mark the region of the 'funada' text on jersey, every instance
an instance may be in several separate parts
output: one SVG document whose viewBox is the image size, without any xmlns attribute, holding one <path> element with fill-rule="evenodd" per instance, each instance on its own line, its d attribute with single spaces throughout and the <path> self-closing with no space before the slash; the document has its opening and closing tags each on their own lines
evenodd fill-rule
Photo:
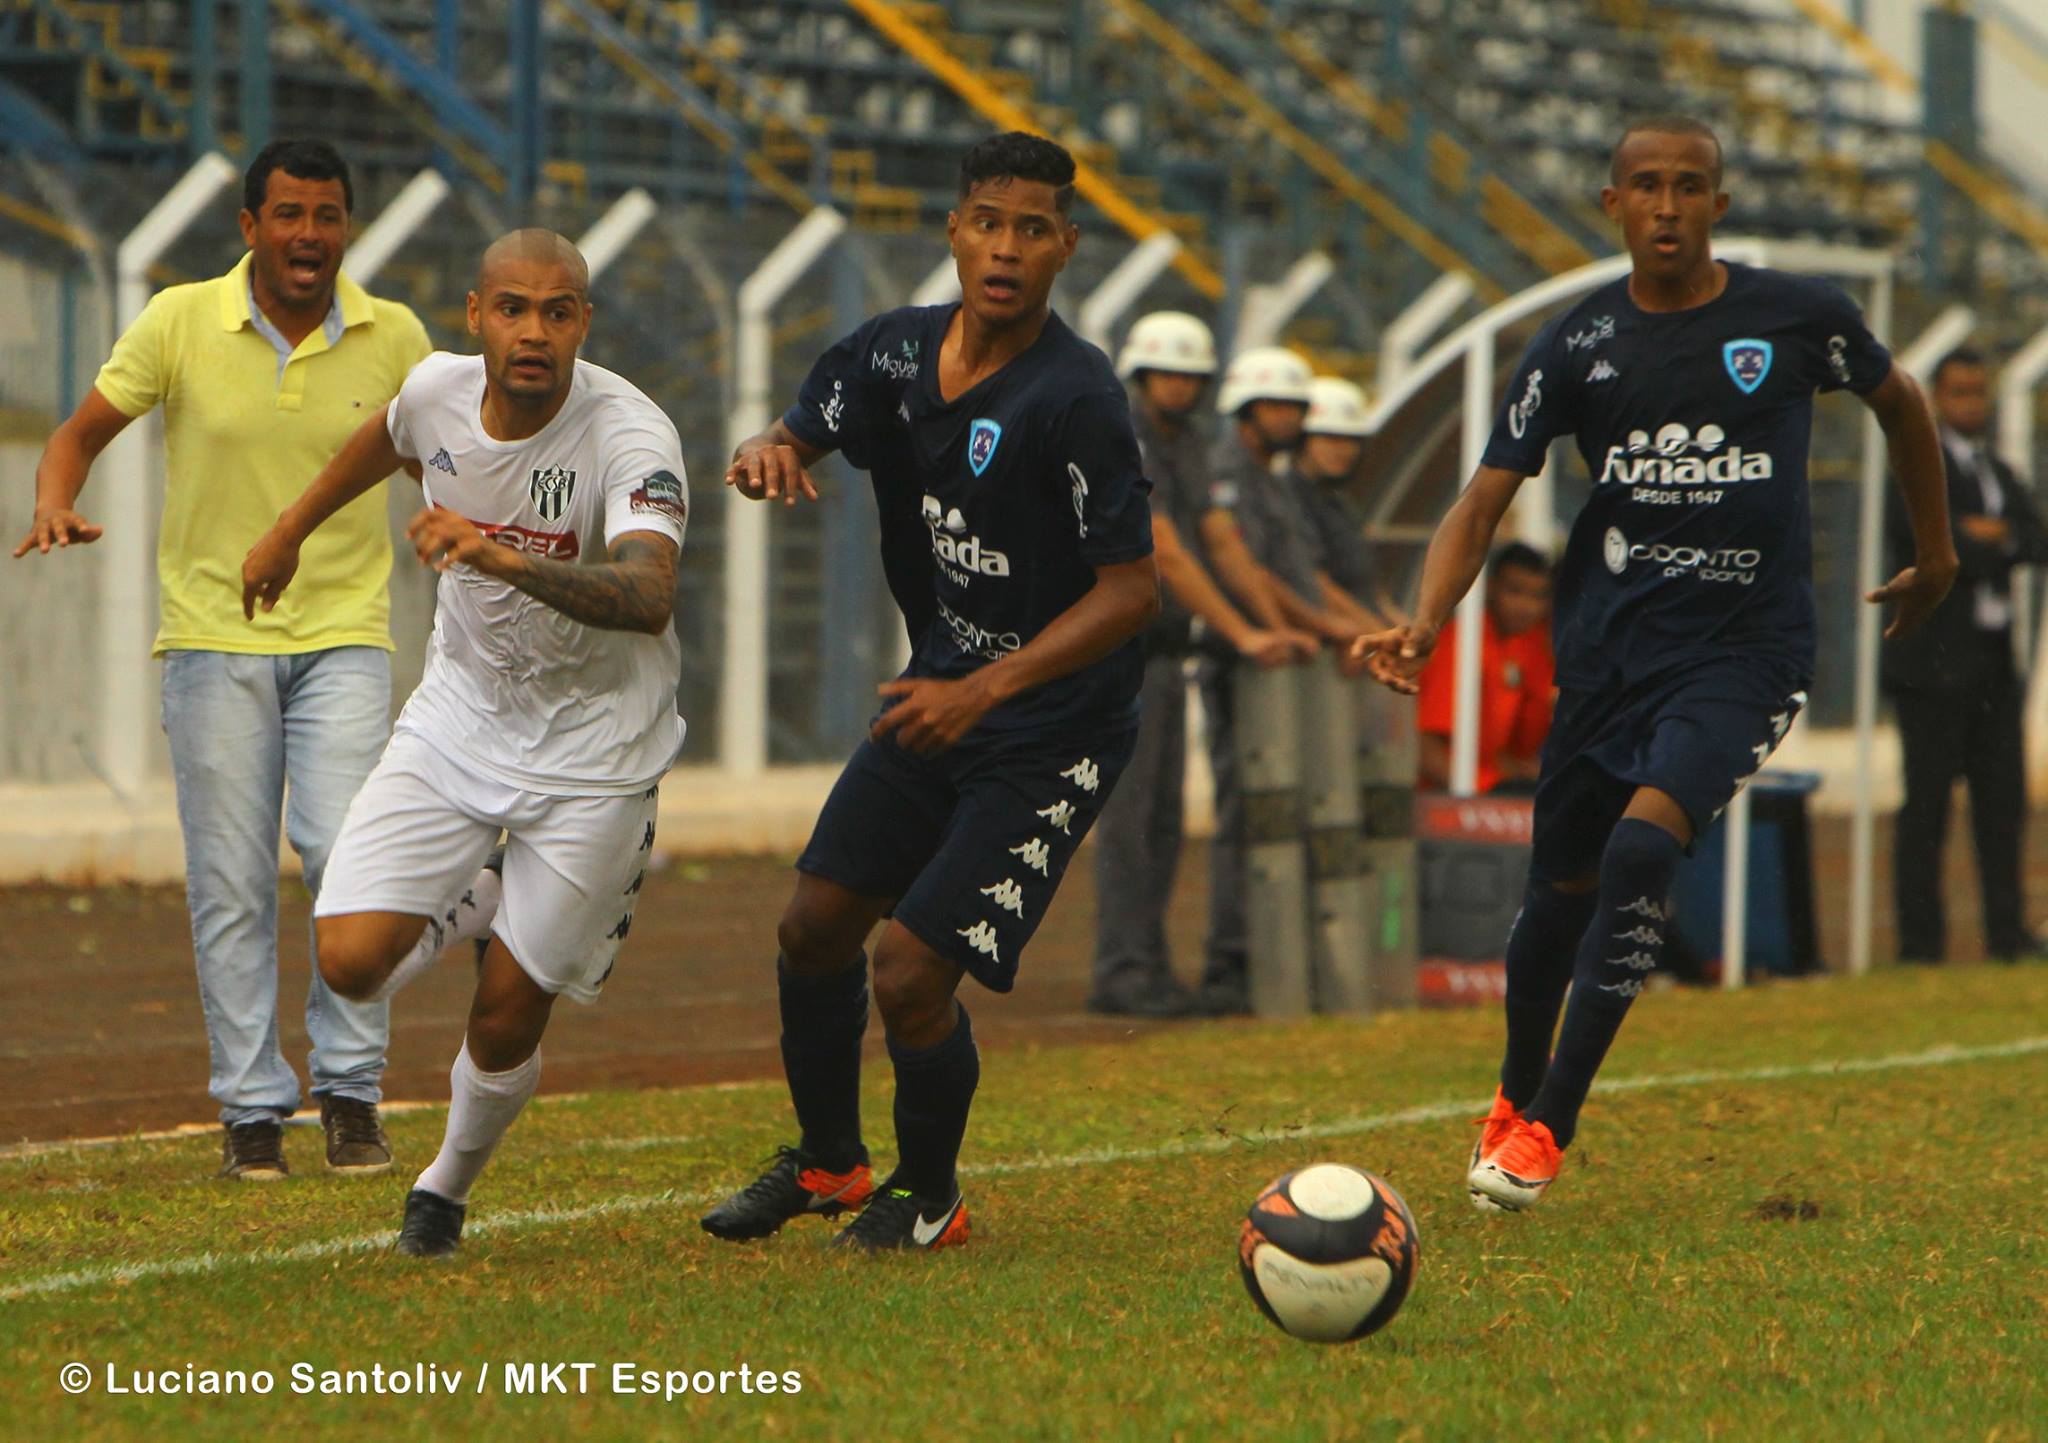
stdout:
<svg viewBox="0 0 2048 1443">
<path fill-rule="evenodd" d="M 955 305 L 890 311 L 869 321 L 820 357 L 783 423 L 806 444 L 837 449 L 871 477 L 880 514 L 885 573 L 914 640 L 911 676 L 957 677 L 1021 648 L 1094 585 L 1094 568 L 1136 559 L 1151 551 L 1150 514 L 1127 399 L 1106 358 L 1053 315 L 1032 347 L 950 402 L 939 394 L 938 355 Z M 988 715 L 982 726 L 997 730 L 1042 726 L 1121 724 L 1134 716 L 1143 657 L 1134 641 L 1101 661 L 1028 692 Z"/>
<path fill-rule="evenodd" d="M 1815 640 L 1807 470 L 1814 394 L 1845 387 L 1866 394 L 1888 375 L 1892 360 L 1848 295 L 1827 281 L 1728 263 L 1726 288 L 1708 304 L 1672 313 L 1643 312 L 1630 300 L 1626 278 L 1603 287 L 1542 328 L 1508 389 L 1483 463 L 1526 475 L 1539 471 L 1552 438 L 1573 434 L 1593 482 L 1591 497 L 1575 521 L 1557 577 L 1556 648 L 1559 685 L 1575 689 L 1625 685 L 1736 650 L 1783 662 L 1801 682 L 1812 674 Z"/>
</svg>

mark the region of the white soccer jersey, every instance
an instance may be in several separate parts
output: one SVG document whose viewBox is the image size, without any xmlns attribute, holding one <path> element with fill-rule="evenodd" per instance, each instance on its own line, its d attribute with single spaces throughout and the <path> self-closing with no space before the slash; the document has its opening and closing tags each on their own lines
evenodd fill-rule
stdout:
<svg viewBox="0 0 2048 1443">
<path fill-rule="evenodd" d="M 587 626 L 500 580 L 454 565 L 438 581 L 436 620 L 423 679 L 402 712 L 397 726 L 453 750 L 483 774 L 529 791 L 555 795 L 624 794 L 647 788 L 670 768 L 685 730 L 676 706 L 681 644 L 672 624 L 659 637 Z M 389 408 L 388 430 L 400 455 L 421 461 L 427 503 L 457 511 L 496 541 L 556 560 L 603 563 L 610 544 L 626 532 L 649 531 L 683 544 L 688 494 L 677 430 L 661 410 L 625 378 L 579 359 L 568 400 L 544 429 L 524 441 L 500 442 L 486 435 L 481 420 L 485 375 L 483 358 L 436 352 L 413 370 Z"/>
</svg>

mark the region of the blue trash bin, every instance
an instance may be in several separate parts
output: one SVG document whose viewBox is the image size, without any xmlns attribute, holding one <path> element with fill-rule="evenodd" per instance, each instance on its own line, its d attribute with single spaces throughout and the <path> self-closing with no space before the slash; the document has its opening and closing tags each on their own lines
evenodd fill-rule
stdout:
<svg viewBox="0 0 2048 1443">
<path fill-rule="evenodd" d="M 1749 975 L 1798 976 L 1823 970 L 1817 942 L 1807 798 L 1820 787 L 1819 773 L 1764 770 L 1749 782 L 1751 821 L 1747 875 L 1746 970 Z M 1713 982 L 1721 976 L 1721 918 L 1725 864 L 1726 814 L 1697 839 L 1692 858 L 1681 866 L 1674 891 L 1674 918 L 1665 958 L 1665 969 L 1682 981 Z"/>
</svg>

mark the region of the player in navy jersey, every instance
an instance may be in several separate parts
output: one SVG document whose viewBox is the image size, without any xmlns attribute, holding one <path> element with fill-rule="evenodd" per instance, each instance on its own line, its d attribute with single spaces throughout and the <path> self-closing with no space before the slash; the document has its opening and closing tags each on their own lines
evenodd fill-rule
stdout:
<svg viewBox="0 0 2048 1443">
<path fill-rule="evenodd" d="M 1052 141 L 1010 132 L 968 151 L 948 232 L 963 292 L 960 304 L 895 310 L 874 318 L 822 355 L 784 418 L 740 447 L 726 479 L 747 497 L 788 502 L 817 495 L 805 468 L 835 449 L 870 475 L 880 513 L 885 574 L 913 638 L 913 657 L 822 809 L 777 935 L 783 1059 L 802 1136 L 763 1175 L 703 1217 L 704 1230 L 731 1240 L 767 1236 L 792 1217 L 866 1207 L 836 1242 L 869 1249 L 948 1246 L 969 1233 L 954 1170 L 980 1068 L 967 1012 L 954 996 L 963 975 L 1005 993 L 1072 856 L 1104 804 L 1135 743 L 1142 632 L 1160 607 L 1145 483 L 1124 390 L 1103 353 L 1079 339 L 1048 307 L 1052 283 L 1074 253 L 1073 159 Z M 866 938 L 886 918 L 874 951 L 874 991 L 896 1077 L 897 1171 L 874 1189 L 857 1107 L 862 1040 L 868 1013 Z"/>
<path fill-rule="evenodd" d="M 1806 470 L 1815 392 L 1847 388 L 1879 419 L 1912 521 L 1916 562 L 1866 598 L 1897 605 L 1887 636 L 1914 628 L 1945 595 L 1958 567 L 1948 528 L 1940 447 L 1924 396 L 1832 283 L 1714 260 L 1710 229 L 1727 209 L 1718 139 L 1698 120 L 1664 115 L 1630 127 L 1615 150 L 1603 202 L 1632 255 L 1633 274 L 1596 291 L 1540 330 L 1516 374 L 1483 461 L 1430 543 L 1413 623 L 1360 638 L 1354 649 L 1381 681 L 1410 694 L 1440 630 L 1477 575 L 1521 479 L 1540 469 L 1552 438 L 1574 435 L 1594 482 L 1558 570 L 1554 634 L 1560 699 L 1540 768 L 1529 884 L 1507 948 L 1506 1049 L 1496 1099 L 1472 1158 L 1467 1184 L 1478 1206 L 1516 1211 L 1533 1205 L 1556 1174 L 1590 1084 L 1630 1004 L 1658 963 L 1679 858 L 1776 747 L 1804 702 L 1816 651 Z"/>
</svg>

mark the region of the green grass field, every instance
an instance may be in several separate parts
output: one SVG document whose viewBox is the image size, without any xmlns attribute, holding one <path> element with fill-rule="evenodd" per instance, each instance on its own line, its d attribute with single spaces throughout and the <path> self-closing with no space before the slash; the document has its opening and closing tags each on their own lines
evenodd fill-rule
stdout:
<svg viewBox="0 0 2048 1443">
<path fill-rule="evenodd" d="M 1197 1027 L 1110 1047 L 989 1053 L 967 1150 L 972 1245 L 937 1257 L 843 1258 L 827 1252 L 824 1224 L 797 1224 L 764 1245 L 724 1246 L 697 1231 L 698 1205 L 745 1176 L 785 1133 L 786 1100 L 774 1085 L 608 1095 L 536 1103 L 513 1132 L 474 1197 L 466 1251 L 451 1264 L 419 1265 L 387 1251 L 402 1194 L 440 1136 L 435 1110 L 394 1119 L 395 1174 L 347 1184 L 322 1175 L 311 1131 L 289 1134 L 295 1178 L 268 1188 L 211 1182 L 211 1137 L 70 1150 L 1 1162 L 0 1437 L 475 1436 L 706 1437 L 2027 1439 L 2048 1436 L 2048 1163 L 2048 970 L 1976 967 L 1705 994 L 1656 993 L 1636 1008 L 1551 1197 L 1527 1217 L 1482 1216 L 1465 1200 L 1460 1173 L 1497 1050 L 1492 1014 L 1407 1014 L 1357 1024 Z M 1297 1344 L 1260 1318 L 1236 1278 L 1236 1224 L 1272 1175 L 1323 1157 L 1372 1167 L 1400 1188 L 1419 1221 L 1422 1269 L 1406 1308 L 1385 1333 L 1349 1348 Z M 613 1364 L 639 1371 L 750 1369 L 801 1373 L 800 1393 L 676 1396 L 614 1393 Z M 461 1369 L 456 1395 L 295 1395 L 293 1364 L 313 1369 Z M 268 1398 L 107 1395 L 107 1366 L 123 1379 L 142 1369 L 269 1369 Z M 586 1393 L 509 1396 L 502 1370 L 518 1362 L 592 1362 Z M 58 1382 L 69 1361 L 91 1368 L 90 1390 L 68 1397 Z M 870 1137 L 887 1139 L 886 1092 L 869 1090 Z"/>
</svg>

